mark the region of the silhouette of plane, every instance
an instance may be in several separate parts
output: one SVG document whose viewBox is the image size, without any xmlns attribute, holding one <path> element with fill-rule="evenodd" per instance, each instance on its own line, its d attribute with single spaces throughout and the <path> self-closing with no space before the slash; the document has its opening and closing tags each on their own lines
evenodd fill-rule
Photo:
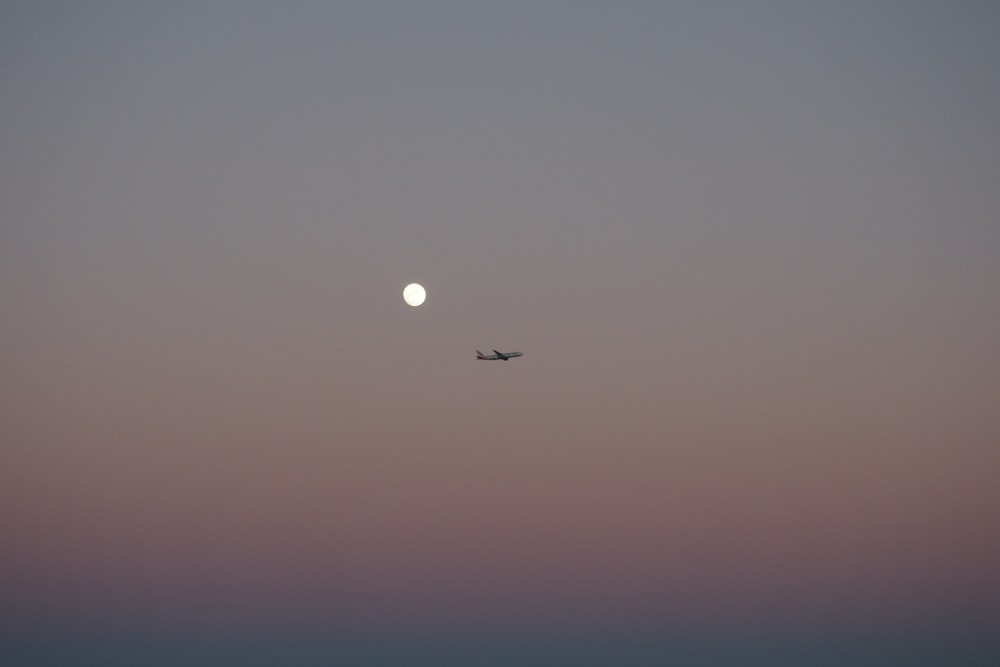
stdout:
<svg viewBox="0 0 1000 667">
<path fill-rule="evenodd" d="M 485 355 L 477 349 L 476 351 L 478 360 L 501 360 L 506 361 L 511 358 L 523 356 L 523 352 L 514 352 L 504 353 L 497 350 L 493 349 L 494 354 L 490 355 Z"/>
</svg>

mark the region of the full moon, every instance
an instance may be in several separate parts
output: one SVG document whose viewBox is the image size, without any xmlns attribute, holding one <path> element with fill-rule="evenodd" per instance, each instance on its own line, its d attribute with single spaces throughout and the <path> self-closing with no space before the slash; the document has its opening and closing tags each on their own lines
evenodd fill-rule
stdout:
<svg viewBox="0 0 1000 667">
<path fill-rule="evenodd" d="M 425 301 L 426 293 L 424 287 L 417 283 L 411 283 L 404 288 L 403 293 L 403 300 L 409 305 L 415 307 L 419 306 Z"/>
</svg>

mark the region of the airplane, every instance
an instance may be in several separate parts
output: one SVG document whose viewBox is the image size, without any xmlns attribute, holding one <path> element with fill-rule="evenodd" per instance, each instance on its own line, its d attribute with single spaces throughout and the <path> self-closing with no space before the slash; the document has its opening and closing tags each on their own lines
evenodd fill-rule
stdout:
<svg viewBox="0 0 1000 667">
<path fill-rule="evenodd" d="M 524 354 L 521 352 L 517 352 L 503 353 L 495 349 L 493 349 L 494 354 L 490 355 L 485 355 L 477 349 L 476 351 L 478 360 L 501 360 L 506 361 L 511 358 L 515 357 L 519 357 Z"/>
</svg>

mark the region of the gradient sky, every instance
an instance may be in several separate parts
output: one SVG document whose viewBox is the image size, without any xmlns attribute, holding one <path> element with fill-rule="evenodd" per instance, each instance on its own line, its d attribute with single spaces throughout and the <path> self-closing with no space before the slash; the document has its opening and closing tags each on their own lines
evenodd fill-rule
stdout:
<svg viewBox="0 0 1000 667">
<path fill-rule="evenodd" d="M 999 664 L 1000 592 L 1000 6 L 993 2 L 912 2 L 349 3 L 297 2 L 6 2 L 0 10 L 0 631 L 0 654 L 24 664 L 65 663 L 264 664 L 749 664 L 885 664 L 937 656 L 949 664 Z M 524 351 L 508 364 L 475 362 L 475 348 Z M 414 310 L 400 299 L 407 282 L 424 283 L 428 302 Z"/>
</svg>

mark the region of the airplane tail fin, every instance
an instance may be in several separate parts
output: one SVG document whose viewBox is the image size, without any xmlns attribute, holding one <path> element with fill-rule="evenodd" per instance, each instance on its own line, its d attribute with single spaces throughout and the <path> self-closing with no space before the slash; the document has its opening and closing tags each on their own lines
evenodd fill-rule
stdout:
<svg viewBox="0 0 1000 667">
<path fill-rule="evenodd" d="M 483 359 L 485 356 L 482 352 L 477 349 L 476 351 L 477 357 L 477 359 Z"/>
</svg>

